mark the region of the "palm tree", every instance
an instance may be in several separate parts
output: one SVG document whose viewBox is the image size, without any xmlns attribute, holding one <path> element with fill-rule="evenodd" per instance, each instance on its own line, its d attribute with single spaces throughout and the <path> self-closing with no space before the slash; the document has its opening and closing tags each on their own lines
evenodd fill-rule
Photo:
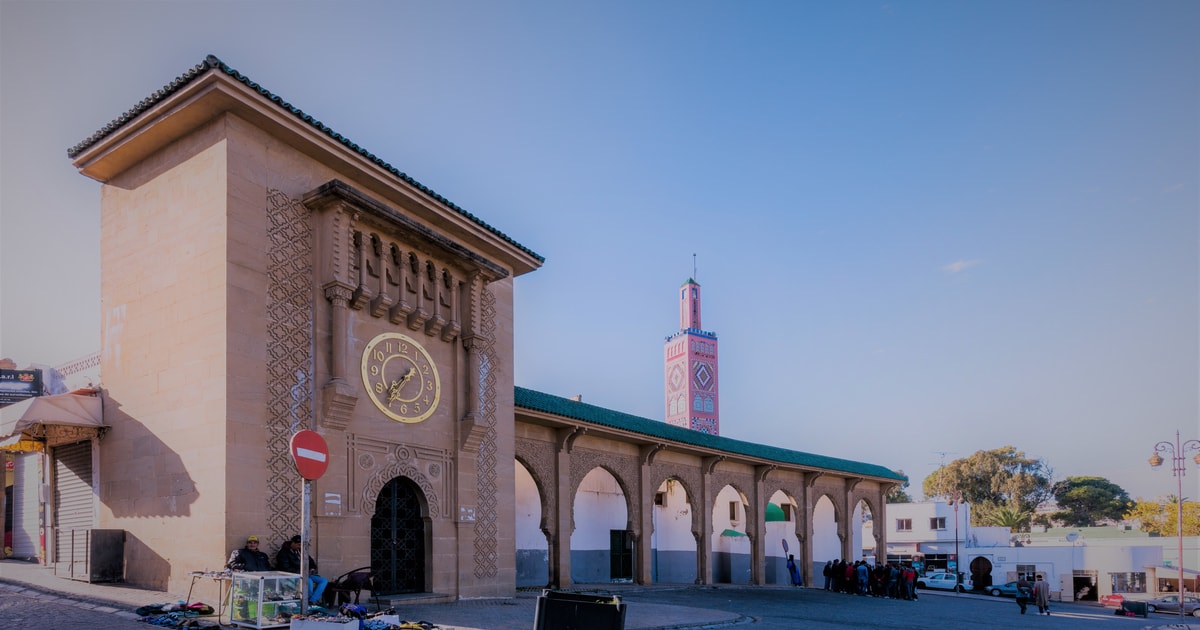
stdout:
<svg viewBox="0 0 1200 630">
<path fill-rule="evenodd" d="M 1032 515 L 1032 511 L 1016 509 L 1008 506 L 999 506 L 985 516 L 985 521 L 992 525 L 1006 527 L 1015 532 L 1027 527 Z"/>
</svg>

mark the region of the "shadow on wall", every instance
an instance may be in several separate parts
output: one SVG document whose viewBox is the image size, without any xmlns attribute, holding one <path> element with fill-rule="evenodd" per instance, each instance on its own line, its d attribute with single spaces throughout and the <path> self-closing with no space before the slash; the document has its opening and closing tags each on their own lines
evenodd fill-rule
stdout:
<svg viewBox="0 0 1200 630">
<path fill-rule="evenodd" d="M 138 538 L 131 532 L 125 531 L 125 559 L 127 576 L 130 567 L 137 567 L 137 584 L 152 589 L 165 591 L 169 589 L 169 581 L 171 570 L 169 562 Z"/>
<path fill-rule="evenodd" d="M 152 431 L 142 423 L 122 411 L 119 401 L 105 395 L 104 422 L 112 427 L 100 443 L 100 501 L 117 518 L 152 517 L 185 517 L 191 515 L 191 506 L 197 500 L 199 493 L 180 456 L 170 448 Z"/>
</svg>

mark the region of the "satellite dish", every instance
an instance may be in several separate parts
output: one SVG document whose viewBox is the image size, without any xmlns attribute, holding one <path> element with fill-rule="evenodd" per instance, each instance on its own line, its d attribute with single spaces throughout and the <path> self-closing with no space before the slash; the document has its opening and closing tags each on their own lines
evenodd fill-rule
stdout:
<svg viewBox="0 0 1200 630">
<path fill-rule="evenodd" d="M 1079 532 L 1072 532 L 1066 535 L 1066 541 L 1074 543 L 1079 537 Z"/>
</svg>

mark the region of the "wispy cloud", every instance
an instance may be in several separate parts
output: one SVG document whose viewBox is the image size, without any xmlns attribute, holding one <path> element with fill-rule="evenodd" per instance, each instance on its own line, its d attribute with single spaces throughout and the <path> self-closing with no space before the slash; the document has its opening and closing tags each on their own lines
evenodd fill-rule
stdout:
<svg viewBox="0 0 1200 630">
<path fill-rule="evenodd" d="M 968 260 L 959 260 L 946 265 L 942 267 L 942 270 L 952 274 L 961 272 L 982 262 L 981 260 L 975 259 Z"/>
</svg>

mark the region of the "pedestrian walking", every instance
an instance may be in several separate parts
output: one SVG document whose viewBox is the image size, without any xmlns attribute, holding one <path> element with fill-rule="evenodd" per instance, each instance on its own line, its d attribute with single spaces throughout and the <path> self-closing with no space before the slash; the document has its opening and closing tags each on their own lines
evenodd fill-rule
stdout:
<svg viewBox="0 0 1200 630">
<path fill-rule="evenodd" d="M 1017 591 L 1015 599 L 1020 609 L 1020 614 L 1025 614 L 1029 600 L 1033 593 L 1033 587 L 1023 575 L 1017 582 Z"/>
<path fill-rule="evenodd" d="M 1033 600 L 1038 609 L 1038 614 L 1049 616 L 1049 584 L 1045 580 L 1043 574 L 1037 574 L 1035 582 L 1033 586 Z"/>
</svg>

